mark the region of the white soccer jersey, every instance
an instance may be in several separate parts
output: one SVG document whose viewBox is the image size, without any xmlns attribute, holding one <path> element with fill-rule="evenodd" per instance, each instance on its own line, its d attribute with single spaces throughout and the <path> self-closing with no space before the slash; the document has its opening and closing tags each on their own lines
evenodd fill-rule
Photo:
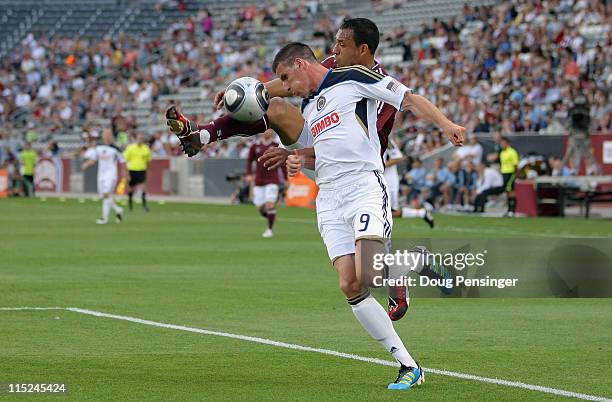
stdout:
<svg viewBox="0 0 612 402">
<path fill-rule="evenodd" d="M 399 110 L 404 96 L 410 89 L 389 76 L 384 76 L 362 66 L 353 66 L 344 68 L 329 70 L 316 92 L 303 101 L 302 109 L 306 125 L 313 137 L 316 157 L 315 171 L 317 184 L 325 185 L 350 174 L 369 171 L 384 172 L 384 167 L 380 156 L 381 152 L 376 123 L 378 101 L 390 104 Z"/>
<path fill-rule="evenodd" d="M 124 163 L 126 162 L 120 150 L 113 145 L 98 145 L 87 150 L 85 154 L 85 158 L 97 161 L 98 163 L 98 179 L 105 178 L 114 179 L 116 180 L 118 172 L 117 171 L 117 162 Z"/>
</svg>

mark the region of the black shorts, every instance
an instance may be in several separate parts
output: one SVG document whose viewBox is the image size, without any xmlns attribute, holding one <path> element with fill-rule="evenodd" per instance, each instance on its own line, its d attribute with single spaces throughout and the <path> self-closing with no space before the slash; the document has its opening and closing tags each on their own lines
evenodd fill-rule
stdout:
<svg viewBox="0 0 612 402">
<path fill-rule="evenodd" d="M 130 177 L 129 186 L 132 187 L 138 184 L 145 183 L 146 179 L 146 171 L 131 171 L 130 169 L 129 173 Z"/>
<path fill-rule="evenodd" d="M 516 173 L 504 173 L 502 174 L 503 178 L 503 185 L 505 189 L 506 192 L 509 192 L 514 191 L 514 187 L 516 178 Z"/>
</svg>

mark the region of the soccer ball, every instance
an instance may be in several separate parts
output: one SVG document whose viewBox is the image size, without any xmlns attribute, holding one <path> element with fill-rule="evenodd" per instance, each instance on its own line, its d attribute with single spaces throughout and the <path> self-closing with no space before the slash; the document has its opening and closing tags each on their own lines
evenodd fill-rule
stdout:
<svg viewBox="0 0 612 402">
<path fill-rule="evenodd" d="M 253 122 L 261 119 L 268 109 L 269 103 L 269 95 L 267 90 L 263 84 L 259 80 L 249 77 L 243 77 L 233 81 L 225 90 L 224 99 L 224 104 L 225 108 L 233 119 L 244 122 Z"/>
</svg>

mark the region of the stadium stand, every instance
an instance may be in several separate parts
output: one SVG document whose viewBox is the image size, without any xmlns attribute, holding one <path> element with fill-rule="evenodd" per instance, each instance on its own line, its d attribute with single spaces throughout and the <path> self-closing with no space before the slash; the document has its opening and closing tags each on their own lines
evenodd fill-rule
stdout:
<svg viewBox="0 0 612 402">
<path fill-rule="evenodd" d="M 267 1 L 251 4 L 243 1 L 85 0 L 25 0 L 18 3 L 0 0 L 0 91 L 2 95 L 0 110 L 4 141 L 17 146 L 24 140 L 35 141 L 35 149 L 42 149 L 49 140 L 57 141 L 63 150 L 78 150 L 86 137 L 99 135 L 100 128 L 111 123 L 120 142 L 126 143 L 135 130 L 147 133 L 163 155 L 179 153 L 173 138 L 167 134 L 161 112 L 169 103 L 179 103 L 186 114 L 202 122 L 215 116 L 212 103 L 213 94 L 235 77 L 250 75 L 265 81 L 271 78 L 270 60 L 278 46 L 289 40 L 304 40 L 315 47 L 320 57 L 329 51 L 337 27 L 345 16 L 369 16 L 379 25 L 382 35 L 378 56 L 390 73 L 436 103 L 446 114 L 475 133 L 567 133 L 567 115 L 574 95 L 582 92 L 590 102 L 593 132 L 609 132 L 612 128 L 612 109 L 609 90 L 612 79 L 610 6 L 603 1 L 567 0 L 500 2 L 488 0 L 465 3 L 461 0 L 374 1 Z M 408 156 L 428 154 L 445 144 L 440 133 L 408 114 L 398 114 L 395 132 L 400 146 Z M 229 145 L 210 147 L 208 157 L 240 154 L 246 142 L 237 139 Z"/>
</svg>

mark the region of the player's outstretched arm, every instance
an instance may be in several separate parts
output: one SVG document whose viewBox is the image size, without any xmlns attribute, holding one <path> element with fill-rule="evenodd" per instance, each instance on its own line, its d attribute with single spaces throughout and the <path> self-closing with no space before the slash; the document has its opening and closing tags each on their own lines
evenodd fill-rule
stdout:
<svg viewBox="0 0 612 402">
<path fill-rule="evenodd" d="M 465 128 L 455 124 L 448 119 L 438 108 L 425 98 L 412 92 L 409 88 L 389 76 L 385 76 L 375 73 L 364 67 L 358 66 L 353 66 L 348 70 L 331 70 L 337 74 L 344 74 L 346 79 L 350 79 L 353 85 L 353 89 L 365 98 L 372 99 L 391 104 L 397 109 L 403 110 L 410 110 L 418 116 L 438 125 L 453 144 L 459 146 L 463 146 Z"/>
<path fill-rule="evenodd" d="M 437 125 L 455 146 L 462 146 L 464 142 L 465 128 L 456 124 L 451 121 L 432 103 L 424 97 L 414 93 L 406 92 L 402 104 L 402 110 L 410 110 L 418 117 L 425 119 Z"/>
</svg>

